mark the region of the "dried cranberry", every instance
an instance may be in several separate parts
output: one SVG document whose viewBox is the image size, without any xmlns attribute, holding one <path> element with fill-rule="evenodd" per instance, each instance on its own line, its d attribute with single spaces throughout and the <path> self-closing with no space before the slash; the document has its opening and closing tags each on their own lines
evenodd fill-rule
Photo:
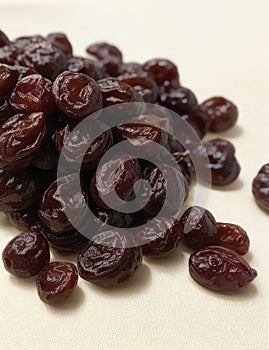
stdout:
<svg viewBox="0 0 269 350">
<path fill-rule="evenodd" d="M 134 197 L 134 185 L 141 177 L 141 173 L 139 163 L 137 159 L 133 159 L 130 155 L 124 156 L 116 156 L 102 164 L 98 168 L 90 183 L 90 192 L 93 200 L 98 206 L 105 209 L 110 209 L 106 202 L 113 203 L 113 208 L 117 208 L 121 206 L 123 201 L 131 201 Z M 116 194 L 119 198 L 114 198 L 114 190 Z"/>
<path fill-rule="evenodd" d="M 74 73 L 66 71 L 57 77 L 53 84 L 52 90 L 54 99 L 57 106 L 63 113 L 71 118 L 76 119 L 82 119 L 92 113 L 102 108 L 102 95 L 99 88 L 97 84 L 93 79 L 86 75 L 81 73 Z"/>
<path fill-rule="evenodd" d="M 213 290 L 226 292 L 235 291 L 245 286 L 249 283 L 254 280 L 257 275 L 256 270 L 252 269 L 244 258 L 231 249 L 217 246 L 210 246 L 194 253 L 190 256 L 189 263 L 189 271 L 192 278 L 197 282 L 203 286 Z"/>
<path fill-rule="evenodd" d="M 48 304 L 55 304 L 60 302 L 66 299 L 73 291 L 77 284 L 78 278 L 78 274 L 76 266 L 74 264 L 67 262 L 52 262 L 45 267 L 39 274 L 36 281 L 36 285 L 39 297 L 44 302 Z"/>
<path fill-rule="evenodd" d="M 201 108 L 206 112 L 209 117 L 210 123 L 210 131 L 215 132 L 222 132 L 227 130 L 235 125 L 238 119 L 238 110 L 236 106 L 230 101 L 225 98 L 221 97 L 213 97 L 201 103 Z"/>
<path fill-rule="evenodd" d="M 80 254 L 78 258 L 78 265 L 79 275 L 84 279 L 95 284 L 106 287 L 116 286 L 125 281 L 134 275 L 141 264 L 142 260 L 142 251 L 140 247 L 132 246 L 132 239 L 126 232 L 122 231 L 111 230 L 97 234 L 92 238 L 84 249 Z"/>
<path fill-rule="evenodd" d="M 45 78 L 38 74 L 34 74 L 25 77 L 19 80 L 11 96 L 10 101 L 11 106 L 18 112 L 22 113 L 43 112 L 46 114 L 50 114 L 54 108 L 54 102 L 52 96 L 51 89 L 52 91 L 52 85 L 51 81 Z"/>
<path fill-rule="evenodd" d="M 25 172 L 16 173 L 0 169 L 0 210 L 6 212 L 22 210 L 28 207 L 38 200 L 40 196 L 40 187 L 38 183 L 32 176 Z"/>
<path fill-rule="evenodd" d="M 247 253 L 249 249 L 250 242 L 248 236 L 246 232 L 243 228 L 238 225 L 229 223 L 217 223 L 218 237 L 219 235 L 218 245 L 231 249 L 238 253 L 238 254 L 243 255 Z"/>
<path fill-rule="evenodd" d="M 197 206 L 192 206 L 184 212 L 180 220 L 182 226 L 183 232 L 183 240 L 187 246 L 193 249 L 199 249 L 210 245 L 219 243 L 219 237 L 215 218 L 213 216 L 209 211 L 204 208 Z"/>
<path fill-rule="evenodd" d="M 49 246 L 46 240 L 40 232 L 36 230 L 32 229 L 18 235 L 8 243 L 4 250 L 2 254 L 4 265 L 7 271 L 11 274 L 17 276 L 15 277 L 24 278 L 31 277 L 36 275 L 48 264 L 50 259 Z"/>
<path fill-rule="evenodd" d="M 262 166 L 257 175 L 254 179 L 252 183 L 252 192 L 258 205 L 267 211 L 269 210 L 269 164 L 266 164 Z"/>
</svg>

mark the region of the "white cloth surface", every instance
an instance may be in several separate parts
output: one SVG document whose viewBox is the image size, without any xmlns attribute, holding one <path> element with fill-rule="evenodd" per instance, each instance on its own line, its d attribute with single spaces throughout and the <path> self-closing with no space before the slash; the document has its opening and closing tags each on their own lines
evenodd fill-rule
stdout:
<svg viewBox="0 0 269 350">
<path fill-rule="evenodd" d="M 269 4 L 268 0 L 204 0 L 200 1 L 180 0 L 176 1 L 140 0 L 131 2 L 118 0 L 108 1 L 20 1 L 0 0 L 0 26 L 11 38 L 30 33 L 67 32 L 76 52 L 82 54 L 85 47 L 91 42 L 105 40 L 116 44 L 122 49 L 126 60 L 142 62 L 153 57 L 166 57 L 178 64 L 183 84 L 194 90 L 200 101 L 213 95 L 224 95 L 236 102 L 240 111 L 239 123 L 233 130 L 221 135 L 234 143 L 242 170 L 240 177 L 229 189 L 211 191 L 207 206 L 219 221 L 238 223 L 248 231 L 251 241 L 251 248 L 246 257 L 259 274 L 254 283 L 236 295 L 224 295 L 211 292 L 199 286 L 189 277 L 187 264 L 189 252 L 181 248 L 169 258 L 154 262 L 146 260 L 137 276 L 118 289 L 104 290 L 79 280 L 79 286 L 73 297 L 55 308 L 44 304 L 38 298 L 33 281 L 21 280 L 9 276 L 0 263 L 0 346 L 1 350 L 26 349 L 65 349 L 114 349 L 134 349 L 233 350 L 268 350 L 269 309 L 268 284 L 269 216 L 257 207 L 251 194 L 251 182 L 262 164 L 269 162 L 268 132 L 269 124 L 268 100 L 269 66 Z M 18 232 L 1 216 L 0 229 L 0 250 Z M 55 259 L 66 259 L 57 255 Z"/>
</svg>

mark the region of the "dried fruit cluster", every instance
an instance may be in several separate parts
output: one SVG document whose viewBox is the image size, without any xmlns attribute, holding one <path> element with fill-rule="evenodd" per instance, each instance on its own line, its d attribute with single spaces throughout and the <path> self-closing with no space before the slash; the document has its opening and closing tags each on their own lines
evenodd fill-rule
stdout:
<svg viewBox="0 0 269 350">
<path fill-rule="evenodd" d="M 152 59 L 143 64 L 123 61 L 123 56 L 119 49 L 107 43 L 99 43 L 88 46 L 87 51 L 94 59 L 75 56 L 71 44 L 64 33 L 51 33 L 45 37 L 38 35 L 19 37 L 12 41 L 0 31 L 0 210 L 8 216 L 12 223 L 27 230 L 10 241 L 3 252 L 3 260 L 7 271 L 19 277 L 37 276 L 37 287 L 40 298 L 47 303 L 56 303 L 68 296 L 77 284 L 78 274 L 86 280 L 104 286 L 118 285 L 135 274 L 142 262 L 142 256 L 161 257 L 171 254 L 178 246 L 182 238 L 191 248 L 201 249 L 190 257 L 190 273 L 198 282 L 210 288 L 222 290 L 234 290 L 240 288 L 257 275 L 239 254 L 247 253 L 249 242 L 246 232 L 237 225 L 216 223 L 211 214 L 196 207 L 184 214 L 180 221 L 174 218 L 188 194 L 195 172 L 190 155 L 199 160 L 202 169 L 201 176 L 210 170 L 213 185 L 220 186 L 228 185 L 239 176 L 240 167 L 235 157 L 235 147 L 225 139 L 216 138 L 197 146 L 189 136 L 184 134 L 184 146 L 168 132 L 167 124 L 174 128 L 184 119 L 201 140 L 209 131 L 222 132 L 235 125 L 238 117 L 238 110 L 232 102 L 222 97 L 212 97 L 200 105 L 192 90 L 182 86 L 176 65 L 167 59 Z M 156 144 L 168 150 L 178 164 L 178 170 L 168 164 L 162 164 L 162 157 L 156 165 L 128 154 L 116 154 L 97 168 L 101 159 L 112 146 L 126 140 L 130 146 L 150 154 L 156 154 Z M 152 114 L 140 115 L 137 110 L 130 109 L 128 123 L 120 123 L 112 129 L 108 128 L 100 113 L 99 117 L 93 113 L 107 107 L 120 105 L 127 102 L 152 103 Z M 140 180 L 146 180 L 150 187 L 140 188 L 142 196 L 148 194 L 149 201 L 137 213 L 127 213 L 121 210 L 122 202 L 130 202 L 136 197 L 135 184 Z M 61 252 L 78 253 L 78 271 L 75 265 L 68 262 L 50 262 L 49 245 Z M 57 168 L 60 153 L 68 170 L 67 174 L 57 179 Z M 154 105 L 165 107 L 177 114 L 175 118 L 164 108 L 162 117 L 154 115 Z M 75 127 L 87 116 L 93 117 L 86 131 Z M 77 230 L 78 225 L 86 225 L 88 231 L 87 238 Z M 170 197 L 162 216 L 156 216 L 163 207 L 168 193 Z M 88 206 L 95 215 L 95 219 L 89 222 L 87 215 Z M 125 228 L 139 227 L 132 236 Z M 112 225 L 115 229 L 106 230 L 104 224 Z M 191 219 L 191 231 L 185 228 Z M 77 225 L 70 221 L 70 217 L 77 219 Z M 219 261 L 220 268 L 215 268 L 215 261 Z M 81 187 L 78 191 L 76 184 L 80 182 Z M 113 201 L 113 209 L 107 204 Z"/>
</svg>

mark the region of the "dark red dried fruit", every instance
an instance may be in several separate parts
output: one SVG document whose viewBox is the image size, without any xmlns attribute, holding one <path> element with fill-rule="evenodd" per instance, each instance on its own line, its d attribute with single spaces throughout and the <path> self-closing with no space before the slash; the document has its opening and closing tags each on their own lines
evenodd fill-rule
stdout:
<svg viewBox="0 0 269 350">
<path fill-rule="evenodd" d="M 68 56 L 72 55 L 72 46 L 66 35 L 63 33 L 51 33 L 46 36 L 47 40 L 51 42 L 56 47 L 64 52 L 66 56 Z"/>
<path fill-rule="evenodd" d="M 134 185 L 141 177 L 141 173 L 139 163 L 137 159 L 133 159 L 131 156 L 127 155 L 126 156 L 116 157 L 100 165 L 92 179 L 90 185 L 90 191 L 93 201 L 100 207 L 106 209 L 111 209 L 106 203 L 114 203 L 110 206 L 114 209 L 119 207 L 123 204 L 122 201 L 131 201 L 134 197 Z M 116 194 L 119 198 L 114 198 L 114 190 Z"/>
<path fill-rule="evenodd" d="M 179 87 L 179 76 L 177 68 L 175 64 L 174 64 L 170 61 L 166 59 L 158 58 L 154 59 L 152 59 L 146 62 L 143 66 L 144 71 L 148 74 L 148 76 L 156 82 L 158 86 L 161 86 L 166 89 L 170 90 L 171 88 L 175 88 Z"/>
<path fill-rule="evenodd" d="M 10 101 L 11 106 L 18 112 L 22 113 L 43 112 L 47 115 L 53 111 L 54 107 L 54 102 L 52 96 L 51 89 L 52 91 L 52 85 L 51 81 L 45 78 L 38 74 L 34 74 L 25 77 L 19 80 L 11 96 Z"/>
<path fill-rule="evenodd" d="M 168 165 L 163 164 L 159 169 L 156 165 L 152 165 L 146 168 L 143 173 L 143 178 L 147 181 L 151 188 L 149 192 L 145 189 L 145 198 L 146 196 L 150 199 L 144 208 L 146 212 L 152 216 L 154 216 L 162 209 L 164 214 L 168 216 L 172 216 L 176 214 L 181 208 L 183 203 L 186 196 L 186 182 L 181 172 L 174 168 Z M 168 200 L 164 206 L 166 195 Z"/>
<path fill-rule="evenodd" d="M 6 214 L 11 224 L 18 227 L 20 229 L 25 230 L 29 229 L 39 221 L 39 218 L 37 212 L 37 207 L 38 206 L 34 205 L 19 211 L 15 211 L 7 212 Z"/>
<path fill-rule="evenodd" d="M 161 92 L 159 100 L 161 105 L 172 110 L 177 113 L 181 115 L 187 114 L 194 111 L 198 108 L 198 102 L 196 97 L 192 91 L 184 87 L 178 87 L 178 88 L 167 91 Z"/>
<path fill-rule="evenodd" d="M 213 290 L 226 292 L 235 291 L 245 286 L 253 280 L 254 280 L 257 275 L 256 270 L 252 269 L 244 258 L 231 249 L 217 246 L 210 246 L 194 253 L 190 256 L 189 263 L 189 271 L 192 278 L 197 282 L 203 286 Z"/>
<path fill-rule="evenodd" d="M 246 232 L 243 228 L 238 225 L 229 223 L 217 223 L 218 237 L 218 245 L 231 249 L 238 253 L 238 254 L 243 255 L 247 253 L 249 249 L 250 243 L 248 236 Z"/>
<path fill-rule="evenodd" d="M 23 53 L 28 46 L 32 44 L 43 43 L 41 42 L 46 42 L 46 40 L 43 36 L 39 35 L 28 35 L 26 36 L 22 36 L 15 39 L 13 43 L 18 50 L 19 53 Z"/>
<path fill-rule="evenodd" d="M 183 240 L 187 246 L 193 249 L 199 249 L 210 245 L 219 243 L 219 237 L 215 218 L 213 216 L 207 209 L 197 206 L 192 206 L 185 211 L 180 220 L 182 226 L 183 232 Z"/>
<path fill-rule="evenodd" d="M 48 241 L 50 245 L 50 246 L 59 251 L 59 252 L 68 253 L 80 252 L 83 247 L 87 244 L 88 240 L 87 238 L 82 235 L 77 231 L 68 232 L 60 234 L 55 234 L 51 232 L 47 229 L 44 233 L 44 235 Z"/>
<path fill-rule="evenodd" d="M 58 161 L 58 155 L 55 148 L 54 143 L 51 138 L 48 138 L 40 148 L 36 154 L 34 156 L 31 162 L 32 165 L 42 170 L 49 170 L 53 169 L 57 167 Z"/>
<path fill-rule="evenodd" d="M 106 79 L 99 80 L 98 83 L 99 86 L 103 96 L 103 106 L 106 107 L 111 106 L 117 104 L 128 102 L 140 102 L 143 100 L 141 96 L 139 96 L 137 92 L 129 85 L 116 79 L 108 78 L 104 78 Z"/>
<path fill-rule="evenodd" d="M 144 255 L 152 257 L 164 257 L 170 254 L 175 251 L 179 244 L 182 237 L 182 230 L 181 225 L 179 221 L 172 217 L 158 217 L 151 220 L 147 222 L 147 226 L 144 228 L 139 228 L 135 236 L 135 239 L 138 245 L 141 246 Z"/>
<path fill-rule="evenodd" d="M 155 82 L 146 75 L 142 73 L 137 73 L 139 74 L 133 73 L 135 74 L 122 75 L 116 78 L 128 84 L 134 88 L 143 98 L 144 101 L 148 103 L 154 103 L 157 101 L 158 93 L 158 88 Z"/>
<path fill-rule="evenodd" d="M 133 222 L 133 218 L 131 214 L 118 211 L 100 208 L 94 205 L 92 205 L 92 210 L 96 218 L 95 221 L 94 219 L 97 229 L 102 228 L 105 224 L 113 226 L 119 228 L 127 228 L 132 226 Z"/>
<path fill-rule="evenodd" d="M 210 123 L 210 131 L 215 132 L 222 132 L 227 130 L 235 125 L 238 119 L 238 110 L 236 106 L 230 101 L 225 98 L 221 97 L 213 97 L 201 103 L 201 108 L 206 112 L 209 117 Z"/>
<path fill-rule="evenodd" d="M 6 45 L 2 47 L 0 47 L 0 63 L 2 63 L 7 64 L 12 66 L 16 64 L 17 62 L 18 49 L 12 44 L 8 45 Z"/>
<path fill-rule="evenodd" d="M 2 258 L 6 269 L 9 273 L 16 276 L 16 277 L 23 278 L 31 277 L 36 275 L 49 263 L 50 257 L 49 246 L 46 240 L 40 232 L 36 230 L 32 229 L 18 235 L 8 243 L 4 250 L 2 254 Z"/>
<path fill-rule="evenodd" d="M 102 74 L 100 68 L 95 61 L 83 57 L 73 56 L 68 59 L 68 63 L 67 70 L 76 73 L 83 73 L 91 77 L 92 79 L 97 80 L 102 79 Z"/>
<path fill-rule="evenodd" d="M 20 114 L 13 116 L 10 118 L 0 126 L 0 166 L 3 168 L 17 161 L 21 160 L 34 154 L 37 149 L 43 144 L 46 136 L 46 116 L 41 112 L 37 113 L 25 114 Z"/>
<path fill-rule="evenodd" d="M 212 184 L 216 186 L 223 186 L 228 185 L 234 181 L 239 175 L 241 169 L 235 157 L 235 149 L 232 143 L 228 141 L 223 139 L 217 138 L 204 143 L 205 150 L 200 147 L 196 150 L 195 158 L 196 156 L 198 161 L 200 161 L 202 166 L 204 164 L 205 169 L 210 169 L 212 178 Z M 200 176 L 205 177 L 203 173 L 201 172 Z"/>
<path fill-rule="evenodd" d="M 52 262 L 45 267 L 39 274 L 36 281 L 36 285 L 39 297 L 44 302 L 48 304 L 55 304 L 60 302 L 67 298 L 73 291 L 77 284 L 78 278 L 78 274 L 76 266 L 74 264 L 67 262 Z"/>
<path fill-rule="evenodd" d="M 82 119 L 87 116 L 102 108 L 102 95 L 99 88 L 97 83 L 93 79 L 86 75 L 81 73 L 74 73 L 66 71 L 57 77 L 53 84 L 52 90 L 54 99 L 56 104 L 61 111 L 66 115 L 74 119 Z"/>
<path fill-rule="evenodd" d="M 86 52 L 94 56 L 98 59 L 100 60 L 110 57 L 117 59 L 121 61 L 122 59 L 122 54 L 118 48 L 106 42 L 98 42 L 87 47 Z"/>
<path fill-rule="evenodd" d="M 193 128 L 198 135 L 198 136 L 201 140 L 207 133 L 209 129 L 209 120 L 207 114 L 200 109 L 198 107 L 198 109 L 183 115 L 180 117 L 184 120 Z"/>
<path fill-rule="evenodd" d="M 74 223 L 75 222 L 82 225 L 84 220 L 87 207 L 87 203 L 88 199 L 85 191 L 82 192 L 77 190 L 77 186 L 80 182 L 79 174 L 73 174 L 58 179 L 50 185 L 44 194 L 39 207 L 39 217 L 53 233 L 59 234 L 75 230 L 70 220 L 70 217 Z"/>
<path fill-rule="evenodd" d="M 84 279 L 95 284 L 106 287 L 116 286 L 133 276 L 142 263 L 142 251 L 140 247 L 133 246 L 134 243 L 129 235 L 125 232 L 121 230 L 112 230 L 97 234 L 92 238 L 84 249 L 80 254 L 78 258 L 78 265 L 79 275 Z"/>
<path fill-rule="evenodd" d="M 18 57 L 18 63 L 23 66 L 29 67 L 35 69 L 38 73 L 51 80 L 54 80 L 57 76 L 59 74 L 66 69 L 67 63 L 67 58 L 63 51 L 59 49 L 50 42 L 43 39 L 42 41 L 34 43 L 29 44 L 25 47 L 23 52 Z"/>
<path fill-rule="evenodd" d="M 117 125 L 114 129 L 114 135 L 117 142 L 128 140 L 132 146 L 141 148 L 141 150 L 149 152 L 156 152 L 156 148 L 154 143 L 164 146 L 167 140 L 167 136 L 165 132 L 160 128 L 160 122 L 157 117 L 150 115 L 143 115 L 136 118 L 131 119 L 128 124 Z"/>
<path fill-rule="evenodd" d="M 138 63 L 134 62 L 126 62 L 128 63 L 123 63 L 121 66 L 122 74 L 139 74 L 144 72 L 142 65 Z"/>
<path fill-rule="evenodd" d="M 0 30 L 0 47 L 2 47 L 6 45 L 9 45 L 10 43 L 10 41 L 7 36 L 4 32 Z"/>
<path fill-rule="evenodd" d="M 264 164 L 266 165 L 263 165 L 254 179 L 252 183 L 252 192 L 257 203 L 260 207 L 267 211 L 269 210 L 269 164 Z"/>
<path fill-rule="evenodd" d="M 9 101 L 4 101 L 0 106 L 0 124 L 1 124 L 7 120 L 16 113 L 14 111 L 11 107 L 8 102 Z"/>
<path fill-rule="evenodd" d="M 9 98 L 17 82 L 19 75 L 18 71 L 14 67 L 3 64 L 0 64 L 0 103 L 2 103 Z"/>
<path fill-rule="evenodd" d="M 39 199 L 40 195 L 40 187 L 38 183 L 32 176 L 25 172 L 16 173 L 0 169 L 0 210 L 6 212 L 22 210 L 28 207 L 34 203 Z"/>
<path fill-rule="evenodd" d="M 64 128 L 57 131 L 54 135 L 54 140 L 57 150 L 62 153 L 62 156 L 65 160 L 67 165 L 79 169 L 81 162 L 81 170 L 86 171 L 92 170 L 96 168 L 99 162 L 108 149 L 113 145 L 113 136 L 111 130 L 106 125 L 99 121 L 95 121 L 92 123 L 87 124 L 87 129 L 77 128 L 71 132 L 69 125 L 65 126 Z M 99 133 L 101 136 L 96 137 Z M 62 151 L 64 146 L 65 145 L 64 151 Z"/>
</svg>

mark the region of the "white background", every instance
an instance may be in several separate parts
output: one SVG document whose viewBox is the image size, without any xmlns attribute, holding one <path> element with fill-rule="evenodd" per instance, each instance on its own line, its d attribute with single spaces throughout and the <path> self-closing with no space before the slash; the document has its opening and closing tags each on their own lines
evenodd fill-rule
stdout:
<svg viewBox="0 0 269 350">
<path fill-rule="evenodd" d="M 85 46 L 94 41 L 106 40 L 116 44 L 122 49 L 126 60 L 142 62 L 156 56 L 169 58 L 178 64 L 183 84 L 193 89 L 200 101 L 215 94 L 227 96 L 236 102 L 240 111 L 240 119 L 237 127 L 223 135 L 235 144 L 239 161 L 242 167 L 240 178 L 231 186 L 222 190 L 212 190 L 208 206 L 218 221 L 239 223 L 248 231 L 251 241 L 251 251 L 247 255 L 248 260 L 258 271 L 259 275 L 252 286 L 235 295 L 215 294 L 195 284 L 188 275 L 187 266 L 189 252 L 182 248 L 166 260 L 155 262 L 145 261 L 141 271 L 135 278 L 118 289 L 108 290 L 97 288 L 81 280 L 77 291 L 69 301 L 56 307 L 49 307 L 40 302 L 36 294 L 33 281 L 21 281 L 9 276 L 0 264 L 0 349 L 9 349 L 168 349 L 209 349 L 268 350 L 268 281 L 269 217 L 255 205 L 251 192 L 251 182 L 261 165 L 269 161 L 269 122 L 268 101 L 269 87 L 269 2 L 265 0 L 250 1 L 246 0 L 162 1 L 62 1 L 14 1 L 0 0 L 0 26 L 11 38 L 19 35 L 63 31 L 68 32 L 76 53 L 82 54 Z M 18 231 L 9 225 L 6 219 L 2 218 L 0 224 L 0 250 Z"/>
</svg>

